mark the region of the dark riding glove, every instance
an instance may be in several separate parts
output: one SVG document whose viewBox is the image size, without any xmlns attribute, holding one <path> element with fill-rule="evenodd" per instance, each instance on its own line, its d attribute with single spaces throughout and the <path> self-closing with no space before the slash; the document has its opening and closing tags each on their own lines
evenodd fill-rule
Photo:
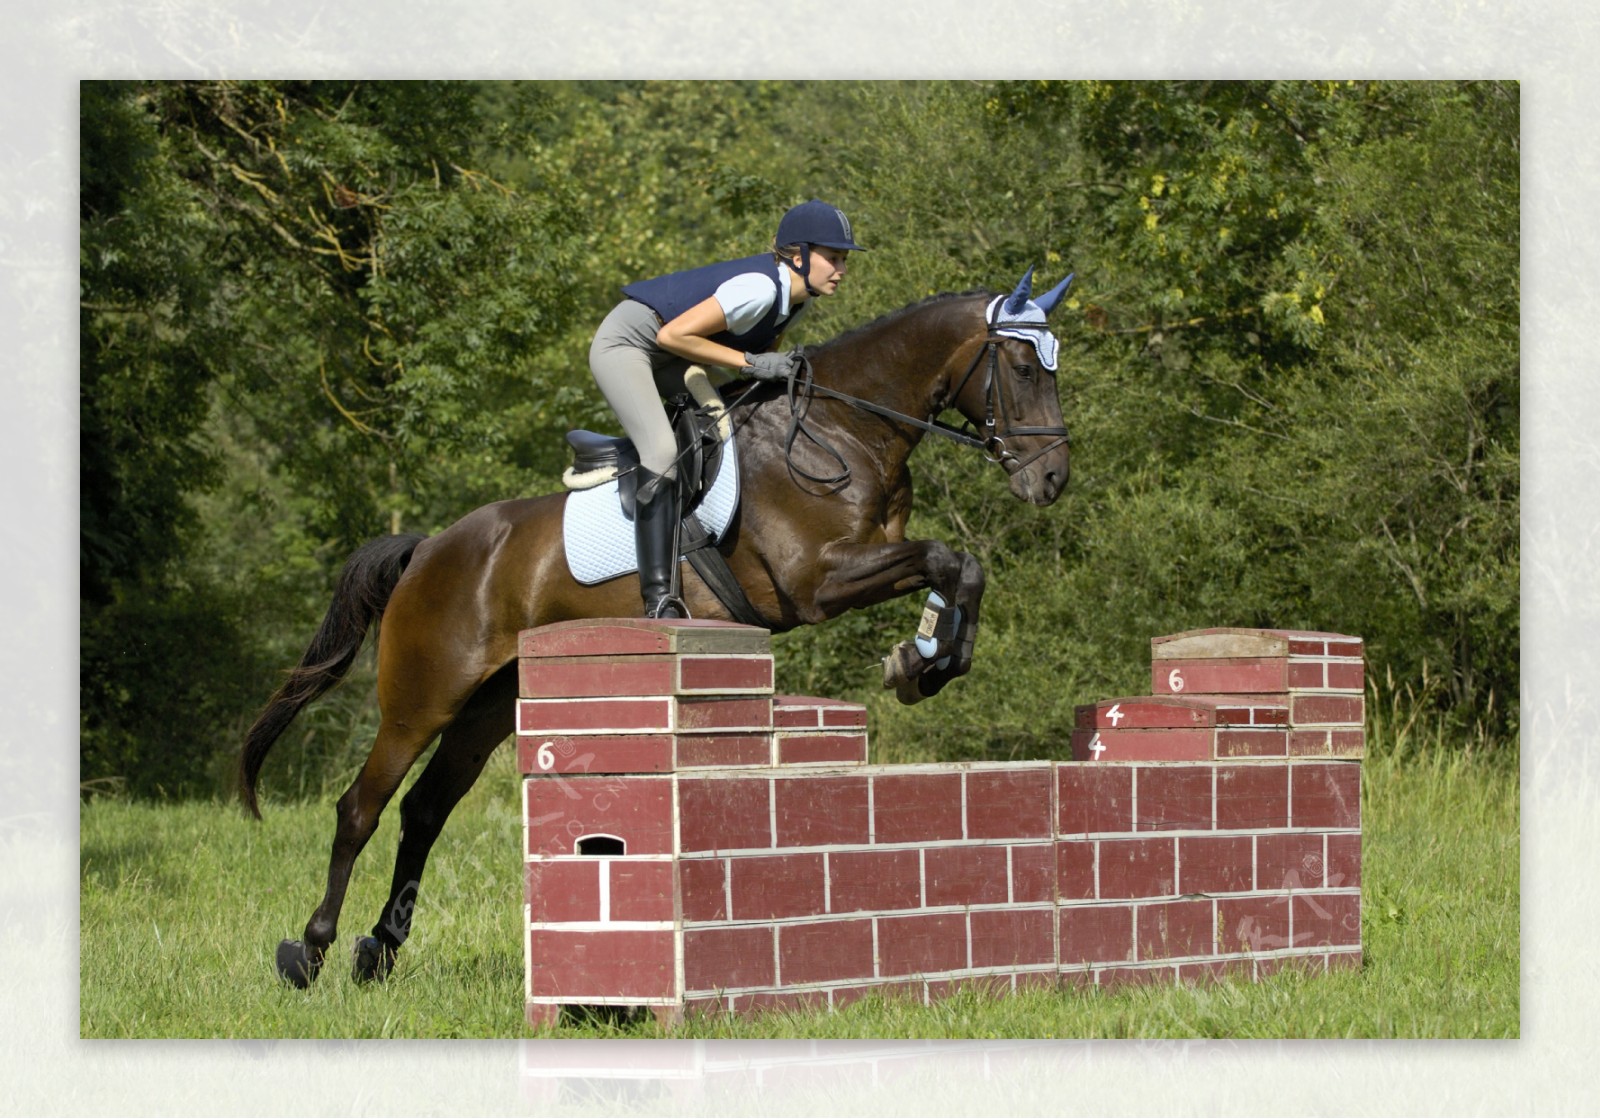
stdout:
<svg viewBox="0 0 1600 1119">
<path fill-rule="evenodd" d="M 788 378 L 799 366 L 802 357 L 799 350 L 781 353 L 777 352 L 755 354 L 745 353 L 746 365 L 744 371 L 757 379 L 772 380 Z"/>
</svg>

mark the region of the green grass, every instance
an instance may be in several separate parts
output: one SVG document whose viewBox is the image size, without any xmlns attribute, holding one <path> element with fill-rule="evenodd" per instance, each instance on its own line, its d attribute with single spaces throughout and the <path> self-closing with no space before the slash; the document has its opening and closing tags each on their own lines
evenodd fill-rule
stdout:
<svg viewBox="0 0 1600 1119">
<path fill-rule="evenodd" d="M 412 938 L 387 984 L 357 986 L 348 975 L 348 945 L 374 918 L 386 894 L 398 827 L 393 807 L 357 866 L 334 955 L 311 991 L 291 990 L 274 979 L 273 952 L 281 937 L 298 936 L 321 891 L 333 824 L 332 804 L 267 803 L 264 825 L 251 821 L 233 804 L 160 805 L 95 798 L 82 807 L 80 867 L 80 1032 L 85 1037 L 533 1037 L 522 1016 L 520 825 L 511 752 L 503 749 L 450 821 L 427 872 Z M 1097 992 L 1033 992 L 1006 999 L 965 992 L 932 1007 L 873 997 L 835 1013 L 694 1019 L 669 1035 L 686 1038 L 1152 1038 L 1519 1037 L 1519 784 L 1514 757 L 1418 742 L 1413 727 L 1374 727 L 1381 749 L 1364 764 L 1363 969 L 1318 976 L 1286 971 L 1261 982 Z M 645 1019 L 562 1024 L 555 1037 L 668 1036 Z"/>
</svg>

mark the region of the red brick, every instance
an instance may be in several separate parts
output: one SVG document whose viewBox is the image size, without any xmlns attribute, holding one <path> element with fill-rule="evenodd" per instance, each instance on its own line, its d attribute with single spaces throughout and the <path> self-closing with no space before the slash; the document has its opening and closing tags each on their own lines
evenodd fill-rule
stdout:
<svg viewBox="0 0 1600 1119">
<path fill-rule="evenodd" d="M 1187 729 L 1075 730 L 1070 737 L 1071 756 L 1074 761 L 1085 762 L 1153 761 L 1179 761 L 1208 760 L 1212 755 L 1214 731 L 1208 728 Z"/>
<path fill-rule="evenodd" d="M 726 920 L 726 880 L 727 870 L 725 860 L 720 858 L 707 859 L 684 859 L 679 861 L 682 916 L 685 921 Z"/>
<path fill-rule="evenodd" d="M 1099 898 L 1106 899 L 1157 897 L 1174 894 L 1176 873 L 1173 838 L 1161 837 L 1144 839 L 1107 839 L 1099 841 Z"/>
<path fill-rule="evenodd" d="M 579 838 L 599 834 L 616 836 L 624 841 L 626 855 L 672 854 L 672 777 L 649 775 L 644 776 L 583 776 L 525 780 L 525 809 L 531 855 L 558 855 L 572 853 Z"/>
<path fill-rule="evenodd" d="M 1097 969 L 1096 976 L 1099 985 L 1107 990 L 1141 986 L 1165 986 L 1176 985 L 1177 969 L 1175 965 L 1162 964 L 1138 967 L 1124 967 Z"/>
<path fill-rule="evenodd" d="M 865 776 L 781 778 L 775 782 L 777 847 L 841 844 L 866 844 L 869 838 L 868 815 L 868 780 Z"/>
<path fill-rule="evenodd" d="M 1331 730 L 1330 734 L 1331 742 L 1331 750 L 1334 756 L 1342 757 L 1361 758 L 1364 754 L 1364 730 Z"/>
<path fill-rule="evenodd" d="M 1060 960 L 1063 967 L 1085 963 L 1112 963 L 1132 960 L 1134 918 L 1132 905 L 1107 906 L 1064 906 L 1060 908 Z"/>
<path fill-rule="evenodd" d="M 1216 766 L 1216 825 L 1219 830 L 1247 829 L 1256 830 L 1287 827 L 1289 823 L 1289 765 L 1269 761 Z"/>
<path fill-rule="evenodd" d="M 879 918 L 878 925 L 879 972 L 884 976 L 907 976 L 967 968 L 967 934 L 965 913 L 939 913 Z"/>
<path fill-rule="evenodd" d="M 1287 666 L 1287 686 L 1292 689 L 1321 689 L 1325 687 L 1325 662 L 1319 661 L 1291 661 Z"/>
<path fill-rule="evenodd" d="M 678 666 L 677 688 L 682 692 L 714 692 L 729 694 L 749 692 L 770 693 L 773 685 L 773 658 L 769 655 L 725 656 L 713 655 L 682 655 L 677 658 Z"/>
<path fill-rule="evenodd" d="M 867 724 L 865 706 L 834 699 L 805 696 L 782 695 L 774 697 L 773 715 L 775 728 L 865 728 Z"/>
<path fill-rule="evenodd" d="M 525 882 L 525 895 L 530 907 L 529 915 L 532 922 L 598 921 L 600 916 L 599 887 L 599 863 L 594 860 L 548 861 L 534 860 L 526 863 Z"/>
<path fill-rule="evenodd" d="M 530 929 L 529 934 L 529 997 L 559 998 L 578 1004 L 590 999 L 633 997 L 644 999 L 675 996 L 676 992 L 675 934 L 671 931 Z"/>
<path fill-rule="evenodd" d="M 520 657 L 598 656 L 605 657 L 642 654 L 661 654 L 681 652 L 764 653 L 771 649 L 766 630 L 722 621 L 706 620 L 636 619 L 586 619 L 563 622 L 523 631 L 519 636 Z"/>
<path fill-rule="evenodd" d="M 748 766 L 770 766 L 772 759 L 772 744 L 769 736 L 762 734 L 683 734 L 677 736 L 676 761 L 677 768 Z"/>
<path fill-rule="evenodd" d="M 745 1014 L 755 1012 L 792 1013 L 812 1015 L 828 1009 L 828 991 L 783 991 L 779 990 L 731 996 L 730 1000 L 734 1014 Z M 763 1079 L 763 1085 L 770 1085 L 770 1077 Z"/>
<path fill-rule="evenodd" d="M 1212 797 L 1213 767 L 1151 764 L 1137 767 L 1137 831 L 1212 829 Z"/>
<path fill-rule="evenodd" d="M 1256 896 L 1218 899 L 1218 951 L 1222 953 L 1248 952 L 1257 953 L 1278 951 L 1291 947 L 1287 896 Z"/>
<path fill-rule="evenodd" d="M 1056 843 L 1057 875 L 1057 888 L 1060 898 L 1070 900 L 1093 899 L 1097 896 L 1095 884 L 1096 856 L 1097 840 L 1063 840 Z"/>
<path fill-rule="evenodd" d="M 691 732 L 717 730 L 733 730 L 763 732 L 771 729 L 771 700 L 769 696 L 756 697 L 683 697 L 676 699 L 677 723 L 675 729 L 681 732 Z"/>
<path fill-rule="evenodd" d="M 1251 835 L 1235 836 L 1187 836 L 1178 838 L 1178 881 L 1175 893 L 1228 893 L 1253 890 L 1254 864 L 1253 842 Z"/>
<path fill-rule="evenodd" d="M 1253 961 L 1248 959 L 1198 961 L 1177 965 L 1178 983 L 1201 985 L 1231 981 L 1250 982 L 1253 976 Z"/>
<path fill-rule="evenodd" d="M 1238 659 L 1204 660 L 1160 659 L 1152 664 L 1152 691 L 1158 695 L 1197 694 L 1224 695 L 1272 693 L 1287 690 L 1287 660 L 1278 658 L 1242 658 Z"/>
<path fill-rule="evenodd" d="M 1311 694 L 1291 696 L 1291 723 L 1296 726 L 1331 724 L 1359 726 L 1363 725 L 1364 705 L 1363 697 L 1359 695 L 1328 695 Z"/>
<path fill-rule="evenodd" d="M 667 732 L 673 731 L 673 700 L 667 697 L 646 698 L 525 699 L 518 702 L 518 732 L 522 734 L 574 734 Z"/>
<path fill-rule="evenodd" d="M 1136 908 L 1136 925 L 1139 959 L 1144 960 L 1180 956 L 1201 956 L 1215 954 L 1214 905 L 1208 900 L 1145 903 Z"/>
<path fill-rule="evenodd" d="M 1324 884 L 1324 836 L 1313 833 L 1285 832 L 1262 834 L 1256 837 L 1257 853 L 1257 890 L 1296 890 L 1321 888 Z"/>
<path fill-rule="evenodd" d="M 921 905 L 921 880 L 920 851 L 912 849 L 879 851 L 831 852 L 828 857 L 831 912 L 838 913 L 869 910 L 915 909 Z"/>
<path fill-rule="evenodd" d="M 970 839 L 1047 838 L 1052 837 L 1052 794 L 1053 766 L 1030 766 L 983 770 L 975 769 L 966 772 L 966 835 Z"/>
<path fill-rule="evenodd" d="M 1215 753 L 1218 758 L 1247 757 L 1284 757 L 1288 752 L 1288 732 L 1282 729 L 1250 729 L 1226 728 L 1217 730 Z"/>
<path fill-rule="evenodd" d="M 1292 767 L 1291 788 L 1292 826 L 1299 828 L 1354 828 L 1360 826 L 1360 765 L 1354 762 L 1333 762 L 1326 764 L 1299 764 Z"/>
<path fill-rule="evenodd" d="M 1324 728 L 1316 729 L 1296 729 L 1291 731 L 1289 737 L 1289 754 L 1296 757 L 1317 756 L 1326 756 L 1331 754 L 1330 730 Z"/>
<path fill-rule="evenodd" d="M 1327 684 L 1328 688 L 1364 692 L 1364 667 L 1362 663 L 1329 662 L 1327 666 Z"/>
<path fill-rule="evenodd" d="M 1007 853 L 1004 847 L 986 846 L 938 847 L 931 846 L 923 850 L 926 898 L 927 906 L 969 905 L 1003 903 L 1008 900 Z"/>
<path fill-rule="evenodd" d="M 1334 657 L 1359 658 L 1363 656 L 1363 645 L 1360 639 L 1342 641 L 1330 640 L 1327 646 L 1327 655 Z M 1345 635 L 1329 635 L 1334 639 Z"/>
<path fill-rule="evenodd" d="M 614 921 L 673 921 L 676 916 L 676 886 L 673 863 L 668 861 L 616 858 L 607 860 L 609 877 L 610 919 Z"/>
<path fill-rule="evenodd" d="M 1099 766 L 1075 763 L 1061 763 L 1056 766 L 1058 778 L 1058 828 L 1061 835 L 1082 835 L 1133 831 L 1133 768 L 1126 766 Z"/>
<path fill-rule="evenodd" d="M 636 697 L 673 695 L 676 690 L 675 658 L 670 656 L 636 657 L 577 657 L 521 660 L 519 667 L 520 695 L 526 698 L 594 697 Z"/>
<path fill-rule="evenodd" d="M 873 922 L 870 918 L 779 926 L 780 981 L 785 985 L 869 978 L 874 977 Z"/>
<path fill-rule="evenodd" d="M 732 850 L 771 847 L 770 781 L 767 777 L 703 778 L 679 776 L 680 848 L 685 852 L 708 850 Z"/>
<path fill-rule="evenodd" d="M 769 986 L 775 984 L 774 930 L 769 926 L 736 926 L 738 927 L 686 929 L 684 933 L 684 979 L 686 991 L 717 990 L 744 987 Z"/>
<path fill-rule="evenodd" d="M 673 768 L 672 750 L 674 737 L 669 734 L 610 735 L 517 735 L 517 761 L 519 773 L 534 776 L 580 773 L 670 772 Z"/>
<path fill-rule="evenodd" d="M 1330 887 L 1355 887 L 1361 885 L 1362 836 L 1358 834 L 1343 834 L 1327 836 L 1326 877 L 1325 884 Z"/>
<path fill-rule="evenodd" d="M 880 774 L 873 777 L 874 841 L 881 844 L 939 841 L 962 838 L 961 786 L 962 776 L 958 771 L 944 772 L 918 772 L 899 774 Z"/>
<path fill-rule="evenodd" d="M 840 764 L 864 764 L 867 759 L 867 737 L 864 733 L 796 734 L 780 733 L 776 735 L 778 765 L 831 763 Z"/>
<path fill-rule="evenodd" d="M 1011 901 L 1016 904 L 1032 902 L 1052 902 L 1056 900 L 1057 854 L 1055 843 L 1020 845 L 1011 847 Z"/>
<path fill-rule="evenodd" d="M 1029 909 L 979 910 L 971 913 L 971 951 L 973 967 L 1015 967 L 1055 963 L 1055 928 L 1054 909 Z"/>
<path fill-rule="evenodd" d="M 1297 947 L 1325 945 L 1359 945 L 1361 940 L 1360 911 L 1360 898 L 1358 894 L 1299 894 L 1291 897 L 1294 940 Z"/>
<path fill-rule="evenodd" d="M 1075 710 L 1075 724 L 1076 729 L 1125 730 L 1140 729 L 1205 728 L 1216 724 L 1216 709 L 1210 705 L 1190 703 L 1187 699 L 1167 696 L 1129 697 L 1078 706 Z"/>
<path fill-rule="evenodd" d="M 806 854 L 740 857 L 729 860 L 732 920 L 750 920 L 819 915 L 825 912 L 825 879 L 822 854 Z"/>
</svg>

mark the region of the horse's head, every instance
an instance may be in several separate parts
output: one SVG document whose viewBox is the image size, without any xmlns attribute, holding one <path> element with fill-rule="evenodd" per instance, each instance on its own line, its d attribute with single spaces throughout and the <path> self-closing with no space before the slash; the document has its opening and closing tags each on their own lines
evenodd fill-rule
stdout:
<svg viewBox="0 0 1600 1119">
<path fill-rule="evenodd" d="M 1007 471 L 1013 494 L 1038 506 L 1053 504 L 1068 481 L 1071 453 L 1056 383 L 1057 340 L 1047 327 L 1047 316 L 1058 306 L 1072 280 L 1070 275 L 1051 291 L 1033 300 L 1031 268 L 1010 295 L 994 297 L 979 305 L 978 333 L 953 356 L 950 404 L 975 425 L 986 442 L 986 453 Z"/>
</svg>

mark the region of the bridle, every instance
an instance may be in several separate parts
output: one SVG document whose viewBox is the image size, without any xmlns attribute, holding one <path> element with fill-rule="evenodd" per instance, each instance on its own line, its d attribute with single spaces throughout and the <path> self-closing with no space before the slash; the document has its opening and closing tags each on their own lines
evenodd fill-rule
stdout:
<svg viewBox="0 0 1600 1119">
<path fill-rule="evenodd" d="M 999 375 L 999 347 L 1008 339 L 999 332 L 1006 328 L 1039 329 L 1037 322 L 999 320 L 988 322 L 987 338 L 947 397 L 946 406 L 954 404 L 982 363 L 984 368 L 982 390 L 985 403 L 981 433 L 968 419 L 961 428 L 933 418 L 921 419 L 815 383 L 808 354 L 803 355 L 798 367 L 788 378 L 787 394 L 792 420 L 784 446 L 790 469 L 812 483 L 828 486 L 848 484 L 851 474 L 842 455 L 804 423 L 812 395 L 818 394 L 844 402 L 857 408 L 938 435 L 982 452 L 987 460 L 1013 474 L 1062 444 L 1070 445 L 1070 432 L 1063 426 L 1011 426 Z M 841 473 L 831 477 L 813 475 L 793 461 L 792 446 L 802 432 L 841 466 Z M 1053 440 L 1023 459 L 1007 448 L 1006 440 L 1021 436 L 1054 436 Z"/>
</svg>

